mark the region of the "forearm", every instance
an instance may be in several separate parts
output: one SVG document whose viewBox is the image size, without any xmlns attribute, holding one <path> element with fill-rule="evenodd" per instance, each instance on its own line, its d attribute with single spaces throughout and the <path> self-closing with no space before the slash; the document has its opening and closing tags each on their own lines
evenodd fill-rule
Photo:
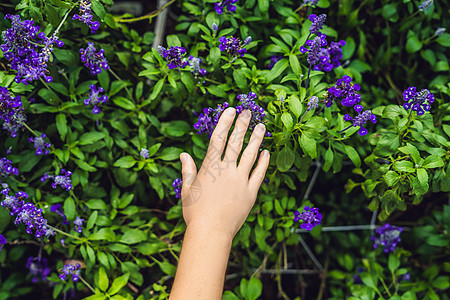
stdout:
<svg viewBox="0 0 450 300">
<path fill-rule="evenodd" d="M 207 300 L 221 299 L 228 260 L 232 242 L 232 238 L 223 234 L 219 234 L 206 228 L 197 230 L 188 227 L 186 231 L 176 275 L 173 287 L 170 296 L 170 300 L 186 299 Z"/>
</svg>

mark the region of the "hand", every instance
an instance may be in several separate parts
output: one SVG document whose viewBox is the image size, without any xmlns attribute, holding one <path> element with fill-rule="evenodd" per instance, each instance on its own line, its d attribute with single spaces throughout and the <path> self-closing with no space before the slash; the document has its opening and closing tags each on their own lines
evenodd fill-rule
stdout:
<svg viewBox="0 0 450 300">
<path fill-rule="evenodd" d="M 228 133 L 235 117 L 236 110 L 230 107 L 223 112 L 214 131 L 211 136 L 210 143 L 206 156 L 198 174 L 194 161 L 190 155 L 186 153 L 179 155 L 182 162 L 182 190 L 181 194 L 184 218 L 188 228 L 195 231 L 207 229 L 208 232 L 223 234 L 233 239 L 245 221 L 255 202 L 258 191 L 263 180 L 270 160 L 269 152 L 265 150 L 261 153 L 256 167 L 249 177 L 251 169 L 255 162 L 265 131 L 265 127 L 262 123 L 256 126 L 238 164 L 237 160 L 242 149 L 244 137 L 251 119 L 251 114 L 250 110 L 244 110 L 237 119 L 234 129 L 229 139 L 223 161 L 221 160 L 227 139 Z"/>
</svg>

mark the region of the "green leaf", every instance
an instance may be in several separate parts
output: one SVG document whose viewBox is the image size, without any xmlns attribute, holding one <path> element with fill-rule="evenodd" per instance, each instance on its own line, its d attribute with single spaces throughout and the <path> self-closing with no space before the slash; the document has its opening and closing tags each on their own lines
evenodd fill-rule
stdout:
<svg viewBox="0 0 450 300">
<path fill-rule="evenodd" d="M 207 87 L 208 92 L 209 92 L 213 95 L 218 97 L 225 98 L 227 97 L 227 94 L 222 87 L 216 85 L 212 85 Z"/>
<path fill-rule="evenodd" d="M 158 262 L 158 264 L 160 268 L 164 273 L 169 275 L 174 276 L 176 272 L 176 267 L 174 265 L 167 261 L 162 261 L 164 262 Z"/>
<path fill-rule="evenodd" d="M 105 137 L 105 133 L 92 131 L 93 132 L 84 133 L 79 139 L 79 145 L 89 145 L 94 143 L 104 138 Z"/>
<path fill-rule="evenodd" d="M 104 300 L 108 298 L 103 294 L 98 293 L 93 295 L 92 295 L 83 299 L 84 300 Z"/>
<path fill-rule="evenodd" d="M 126 231 L 120 240 L 121 243 L 128 244 L 134 244 L 147 240 L 147 233 L 138 229 L 130 229 Z"/>
<path fill-rule="evenodd" d="M 180 154 L 184 151 L 183 150 L 179 148 L 175 147 L 167 147 L 169 148 L 164 148 L 161 152 L 161 153 L 157 158 L 167 161 L 169 161 L 179 159 Z"/>
<path fill-rule="evenodd" d="M 289 57 L 289 63 L 292 70 L 296 75 L 300 75 L 301 74 L 301 70 L 299 61 L 296 55 L 290 54 Z"/>
<path fill-rule="evenodd" d="M 109 285 L 109 280 L 105 270 L 103 266 L 99 268 L 99 286 L 100 290 L 105 291 L 106 291 Z"/>
<path fill-rule="evenodd" d="M 82 160 L 76 159 L 74 160 L 77 166 L 83 170 L 90 172 L 95 172 L 97 169 L 94 167 L 93 167 L 86 162 Z"/>
<path fill-rule="evenodd" d="M 259 298 L 262 292 L 262 288 L 263 286 L 261 282 L 258 278 L 254 277 L 252 277 L 248 283 L 247 288 L 247 295 L 245 299 L 251 300 L 255 300 Z"/>
<path fill-rule="evenodd" d="M 298 119 L 301 114 L 302 114 L 302 109 L 303 109 L 301 104 L 300 101 L 297 96 L 293 95 L 292 95 L 286 100 L 288 101 L 290 110 L 291 110 Z"/>
<path fill-rule="evenodd" d="M 93 228 L 97 220 L 98 215 L 98 211 L 94 211 L 90 216 L 87 222 L 86 229 L 89 230 Z"/>
<path fill-rule="evenodd" d="M 263 14 L 267 13 L 269 8 L 269 0 L 258 0 L 258 5 L 261 12 Z"/>
<path fill-rule="evenodd" d="M 351 146 L 347 145 L 344 145 L 345 149 L 346 152 L 351 161 L 352 161 L 357 168 L 360 168 L 361 166 L 361 160 L 359 155 L 355 149 Z"/>
<path fill-rule="evenodd" d="M 87 238 L 90 240 L 106 240 L 110 242 L 116 241 L 115 240 L 115 233 L 110 229 L 112 228 L 101 228 L 100 230 L 92 234 Z"/>
<path fill-rule="evenodd" d="M 185 135 L 187 133 L 192 130 L 192 127 L 188 123 L 184 121 L 177 120 L 175 121 L 168 122 L 164 123 L 161 123 L 161 131 L 166 133 L 170 136 L 175 137 L 181 137 Z"/>
<path fill-rule="evenodd" d="M 91 3 L 92 10 L 94 11 L 97 16 L 99 16 L 102 21 L 103 21 L 104 18 L 106 13 L 105 10 L 104 6 L 101 4 L 99 0 L 92 0 Z"/>
<path fill-rule="evenodd" d="M 295 155 L 293 151 L 289 146 L 286 146 L 278 153 L 276 162 L 278 168 L 280 172 L 285 172 L 289 170 L 292 166 L 294 162 L 295 158 Z"/>
<path fill-rule="evenodd" d="M 407 39 L 406 46 L 406 51 L 409 53 L 413 53 L 419 51 L 422 47 L 422 42 L 413 34 Z"/>
<path fill-rule="evenodd" d="M 65 200 L 64 205 L 64 212 L 66 216 L 69 221 L 73 220 L 77 214 L 75 204 L 73 199 L 71 198 L 73 197 L 69 197 Z"/>
<path fill-rule="evenodd" d="M 120 96 L 117 96 L 112 99 L 114 103 L 114 104 L 127 110 L 134 111 L 136 110 L 136 107 L 133 102 L 124 97 Z"/>
<path fill-rule="evenodd" d="M 394 170 L 395 170 L 399 172 L 415 172 L 415 169 L 412 162 L 410 161 L 396 161 L 393 165 Z"/>
<path fill-rule="evenodd" d="M 309 155 L 312 159 L 315 159 L 317 156 L 317 144 L 316 140 L 310 137 L 304 132 L 303 133 L 299 139 L 299 143 L 304 152 Z"/>
<path fill-rule="evenodd" d="M 406 146 L 398 148 L 400 149 L 398 150 L 405 154 L 410 155 L 411 155 L 412 159 L 413 159 L 414 163 L 418 164 L 419 163 L 421 159 L 420 154 L 416 147 L 409 143 L 407 143 Z"/>
<path fill-rule="evenodd" d="M 150 100 L 155 100 L 161 91 L 163 87 L 164 83 L 164 78 L 161 79 L 160 78 L 153 88 L 153 90 L 150 96 Z"/>
<path fill-rule="evenodd" d="M 436 168 L 443 167 L 444 165 L 444 163 L 442 159 L 437 155 L 429 155 L 424 161 L 422 167 L 428 169 L 432 168 Z"/>
<path fill-rule="evenodd" d="M 449 33 L 445 33 L 443 34 L 436 39 L 436 43 L 437 42 L 443 46 L 446 47 L 450 47 L 450 35 Z"/>
<path fill-rule="evenodd" d="M 325 154 L 325 161 L 324 166 L 323 168 L 326 173 L 330 168 L 332 165 L 334 158 L 334 153 L 331 146 L 327 149 L 327 150 Z"/>
<path fill-rule="evenodd" d="M 290 131 L 292 131 L 293 123 L 293 119 L 290 113 L 286 112 L 284 112 L 281 117 L 281 119 L 285 127 Z"/>
<path fill-rule="evenodd" d="M 389 256 L 388 265 L 389 269 L 391 272 L 392 274 L 400 265 L 400 261 L 398 257 L 393 254 L 390 254 Z"/>
<path fill-rule="evenodd" d="M 97 256 L 98 260 L 106 269 L 110 269 L 110 264 L 108 258 L 108 256 L 103 252 L 97 251 Z"/>
<path fill-rule="evenodd" d="M 385 175 L 384 173 L 383 177 L 386 183 L 389 187 L 392 187 L 397 184 L 401 176 L 397 173 L 394 171 L 389 170 Z"/>
<path fill-rule="evenodd" d="M 137 161 L 131 156 L 127 156 L 119 158 L 116 162 L 115 162 L 113 166 L 123 168 L 130 168 L 134 166 Z"/>
<path fill-rule="evenodd" d="M 450 287 L 450 280 L 449 276 L 440 276 L 438 277 L 432 281 L 432 285 L 436 288 L 444 290 Z"/>
<path fill-rule="evenodd" d="M 244 70 L 240 69 L 235 69 L 233 72 L 233 77 L 238 87 L 242 90 L 247 90 L 247 79 L 246 79 Z"/>
<path fill-rule="evenodd" d="M 127 273 L 119 277 L 115 278 L 110 288 L 107 293 L 110 295 L 113 295 L 119 292 L 128 282 L 130 275 L 130 273 Z"/>
<path fill-rule="evenodd" d="M 281 75 L 283 72 L 289 65 L 289 63 L 287 59 L 282 59 L 276 63 L 267 76 L 267 83 L 271 82 L 272 81 Z"/>
<path fill-rule="evenodd" d="M 194 83 L 192 74 L 189 72 L 183 72 L 181 75 L 181 80 L 186 87 L 189 93 L 192 93 L 194 89 Z"/>
<path fill-rule="evenodd" d="M 59 133 L 62 141 L 65 141 L 65 139 L 67 132 L 67 120 L 65 115 L 63 114 L 58 114 L 56 117 L 56 126 Z"/>
<path fill-rule="evenodd" d="M 428 182 L 428 174 L 426 170 L 422 168 L 418 168 L 417 171 L 417 178 L 420 184 L 423 188 L 424 190 L 428 191 L 429 187 Z"/>
</svg>

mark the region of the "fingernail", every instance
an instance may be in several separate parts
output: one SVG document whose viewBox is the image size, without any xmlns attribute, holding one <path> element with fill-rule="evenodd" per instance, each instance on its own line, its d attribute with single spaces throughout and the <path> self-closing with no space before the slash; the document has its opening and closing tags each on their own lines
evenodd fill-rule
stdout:
<svg viewBox="0 0 450 300">
<path fill-rule="evenodd" d="M 235 111 L 235 108 L 231 107 L 229 109 L 228 107 L 226 111 L 227 115 L 231 116 L 234 115 Z"/>
<path fill-rule="evenodd" d="M 256 126 L 256 130 L 260 132 L 264 131 L 265 126 L 263 125 L 265 124 L 260 123 Z"/>
<path fill-rule="evenodd" d="M 243 117 L 246 119 L 250 118 L 251 116 L 251 112 L 249 110 L 245 110 L 243 113 Z"/>
<path fill-rule="evenodd" d="M 184 153 L 182 153 L 180 158 L 181 162 L 184 162 L 186 159 L 186 154 Z"/>
<path fill-rule="evenodd" d="M 268 150 L 264 150 L 262 153 L 263 156 L 268 157 L 269 157 L 269 151 Z"/>
</svg>

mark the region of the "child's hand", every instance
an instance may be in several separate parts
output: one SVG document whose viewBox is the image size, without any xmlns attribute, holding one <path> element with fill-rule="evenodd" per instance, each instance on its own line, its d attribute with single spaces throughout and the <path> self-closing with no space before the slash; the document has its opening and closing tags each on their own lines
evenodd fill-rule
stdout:
<svg viewBox="0 0 450 300">
<path fill-rule="evenodd" d="M 183 208 L 183 216 L 188 227 L 195 231 L 204 230 L 215 233 L 224 234 L 232 239 L 242 226 L 253 206 L 260 186 L 264 178 L 270 159 L 269 151 L 265 150 L 261 153 L 256 167 L 249 177 L 251 169 L 254 164 L 258 154 L 258 150 L 265 134 L 265 127 L 262 123 L 256 126 L 238 164 L 237 159 L 242 150 L 243 142 L 251 117 L 251 111 L 245 110 L 239 115 L 232 133 L 228 142 L 223 160 L 222 157 L 230 128 L 235 118 L 236 111 L 231 106 L 223 112 L 211 137 L 207 154 L 198 173 L 194 161 L 190 155 L 186 153 L 179 155 L 182 162 L 182 178 L 183 182 L 181 195 Z"/>
</svg>

